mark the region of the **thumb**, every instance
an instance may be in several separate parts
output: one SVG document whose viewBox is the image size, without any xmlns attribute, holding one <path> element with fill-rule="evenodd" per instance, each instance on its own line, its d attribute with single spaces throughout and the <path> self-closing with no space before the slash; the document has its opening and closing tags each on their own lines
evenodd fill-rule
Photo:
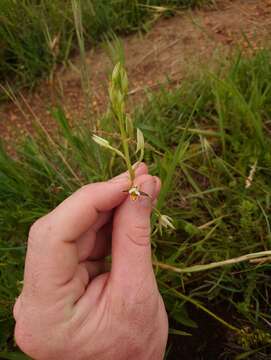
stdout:
<svg viewBox="0 0 271 360">
<path fill-rule="evenodd" d="M 149 286 L 155 282 L 151 258 L 151 252 L 150 233 L 151 231 L 150 220 L 152 205 L 156 198 L 160 189 L 160 179 L 149 175 L 142 175 L 136 178 L 135 183 L 139 190 L 149 195 L 149 196 L 140 195 L 135 202 L 128 196 L 126 200 L 119 206 L 115 213 L 113 221 L 112 246 L 112 261 L 111 280 L 116 282 L 118 287 L 122 287 L 127 288 L 129 294 L 130 289 L 142 289 L 142 282 Z"/>
</svg>

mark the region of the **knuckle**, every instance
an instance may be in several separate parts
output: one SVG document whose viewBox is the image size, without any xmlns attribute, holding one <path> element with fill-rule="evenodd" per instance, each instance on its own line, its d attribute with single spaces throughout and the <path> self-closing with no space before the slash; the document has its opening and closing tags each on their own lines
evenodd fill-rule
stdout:
<svg viewBox="0 0 271 360">
<path fill-rule="evenodd" d="M 150 230 L 149 222 L 148 224 L 138 225 L 139 224 L 135 225 L 134 224 L 134 229 L 135 233 L 139 236 L 149 236 Z"/>
<path fill-rule="evenodd" d="M 143 226 L 138 225 L 134 225 L 133 230 L 132 228 L 131 234 L 128 234 L 128 238 L 134 243 L 137 245 L 141 246 L 145 246 L 149 245 L 150 241 L 150 227 L 147 225 L 141 225 Z"/>
<path fill-rule="evenodd" d="M 85 184 L 87 185 L 83 185 L 79 190 L 76 191 L 79 192 L 81 193 L 82 192 L 88 191 L 90 187 L 91 184 Z"/>
<path fill-rule="evenodd" d="M 28 240 L 28 244 L 30 247 L 37 243 L 46 239 L 46 240 L 52 237 L 53 239 L 53 227 L 50 220 L 49 215 L 45 215 L 34 222 L 31 227 L 29 231 Z"/>
<path fill-rule="evenodd" d="M 40 237 L 44 235 L 48 230 L 48 225 L 47 216 L 44 216 L 35 221 L 32 225 L 29 232 L 29 239 L 39 238 Z"/>
<path fill-rule="evenodd" d="M 92 183 L 83 185 L 82 187 L 77 190 L 77 194 L 78 193 L 82 194 L 80 193 L 86 194 L 91 193 L 91 192 L 96 190 L 96 189 L 99 185 L 100 183 L 98 182 L 96 183 Z"/>
</svg>

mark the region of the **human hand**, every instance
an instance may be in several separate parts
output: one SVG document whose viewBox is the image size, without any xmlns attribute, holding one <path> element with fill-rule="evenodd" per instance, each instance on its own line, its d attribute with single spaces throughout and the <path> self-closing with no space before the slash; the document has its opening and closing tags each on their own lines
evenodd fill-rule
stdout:
<svg viewBox="0 0 271 360">
<path fill-rule="evenodd" d="M 143 196 L 133 203 L 123 191 L 129 188 L 130 183 L 127 172 L 109 181 L 87 185 L 76 192 L 50 213 L 37 221 L 30 229 L 26 259 L 23 289 L 14 307 L 14 316 L 16 321 L 15 336 L 18 346 L 31 357 L 40 360 L 90 360 L 116 360 L 159 360 L 163 358 L 168 334 L 168 321 L 163 301 L 158 290 L 151 262 L 150 227 L 150 218 L 152 203 L 156 199 L 160 189 L 160 179 L 148 175 L 146 166 L 142 164 L 137 168 L 135 182 L 141 190 L 150 195 L 151 199 Z M 112 242 L 112 266 L 110 272 L 106 272 L 104 257 L 110 252 Z"/>
</svg>

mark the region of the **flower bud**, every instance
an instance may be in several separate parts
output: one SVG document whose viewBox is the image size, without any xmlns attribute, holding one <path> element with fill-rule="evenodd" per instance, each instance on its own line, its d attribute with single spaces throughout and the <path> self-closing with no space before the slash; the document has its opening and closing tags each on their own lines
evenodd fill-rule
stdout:
<svg viewBox="0 0 271 360">
<path fill-rule="evenodd" d="M 97 143 L 98 144 L 103 147 L 110 148 L 110 146 L 109 142 L 105 139 L 96 135 L 93 135 L 92 137 L 93 141 Z"/>
<path fill-rule="evenodd" d="M 110 144 L 107 140 L 96 135 L 93 135 L 92 137 L 93 141 L 97 143 L 99 145 L 108 149 L 117 154 L 125 160 L 125 156 L 124 155 L 121 151 L 114 147 L 110 145 Z"/>
<path fill-rule="evenodd" d="M 143 160 L 144 154 L 144 136 L 142 132 L 138 127 L 137 129 L 137 145 L 136 152 L 137 154 L 140 150 L 140 157 L 138 161 L 139 162 L 141 162 Z"/>
<path fill-rule="evenodd" d="M 122 94 L 123 98 L 124 97 L 127 95 L 128 91 L 128 78 L 126 72 L 124 68 L 120 62 L 118 62 L 115 66 L 113 70 L 111 79 L 113 88 L 113 92 L 115 90 L 119 90 Z"/>
</svg>

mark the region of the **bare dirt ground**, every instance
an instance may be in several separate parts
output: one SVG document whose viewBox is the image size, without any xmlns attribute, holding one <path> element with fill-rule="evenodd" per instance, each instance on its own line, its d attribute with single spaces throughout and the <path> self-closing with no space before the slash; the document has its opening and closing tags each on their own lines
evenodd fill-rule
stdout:
<svg viewBox="0 0 271 360">
<path fill-rule="evenodd" d="M 135 104 L 144 97 L 144 89 L 148 87 L 154 89 L 161 84 L 170 83 L 175 84 L 180 83 L 187 73 L 198 64 L 209 66 L 213 63 L 217 54 L 222 54 L 226 57 L 231 51 L 237 48 L 250 52 L 259 49 L 267 43 L 271 28 L 271 0 L 218 0 L 216 5 L 192 11 L 179 12 L 172 18 L 158 20 L 151 30 L 145 34 L 134 34 L 123 39 L 130 84 L 130 101 Z M 50 114 L 50 107 L 60 102 L 65 109 L 68 118 L 82 119 L 85 108 L 84 97 L 81 87 L 78 58 L 73 58 L 71 66 L 62 67 L 55 72 L 55 85 L 44 82 L 33 92 L 24 91 L 23 95 L 32 110 L 49 130 L 53 130 L 55 125 Z M 107 89 L 108 77 L 111 67 L 106 51 L 101 47 L 88 51 L 87 56 L 87 64 L 89 68 L 92 93 L 91 109 L 95 112 L 99 112 L 106 108 L 108 102 L 107 95 Z M 25 106 L 26 117 L 11 101 L 0 105 L 0 137 L 6 141 L 8 148 L 11 148 L 15 141 L 33 130 L 32 120 L 33 116 Z"/>
</svg>

